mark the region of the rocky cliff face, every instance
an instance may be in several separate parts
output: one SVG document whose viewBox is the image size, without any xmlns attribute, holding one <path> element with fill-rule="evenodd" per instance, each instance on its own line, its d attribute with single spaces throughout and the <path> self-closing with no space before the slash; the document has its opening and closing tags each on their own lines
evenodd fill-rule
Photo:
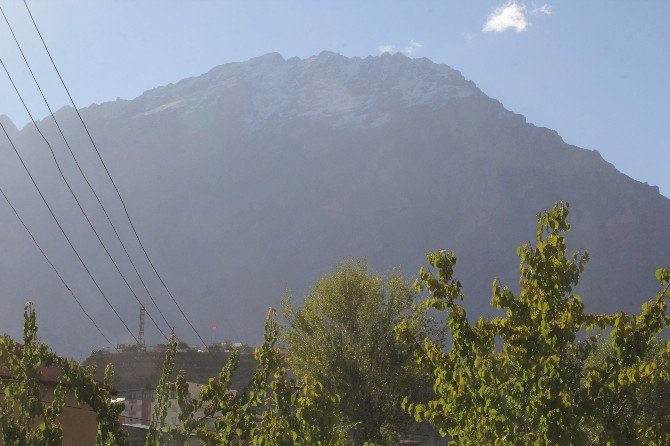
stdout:
<svg viewBox="0 0 670 446">
<path fill-rule="evenodd" d="M 213 321 L 219 325 L 217 336 L 250 341 L 258 340 L 266 307 L 277 303 L 286 289 L 300 297 L 310 283 L 346 256 L 365 256 L 376 270 L 400 264 L 407 274 L 415 274 L 427 250 L 454 249 L 459 257 L 457 273 L 467 292 L 466 301 L 473 315 L 489 311 L 491 278 L 498 276 L 509 285 L 517 284 L 516 246 L 534 237 L 534 214 L 560 199 L 571 202 L 573 230 L 570 237 L 572 247 L 589 249 L 592 258 L 579 289 L 589 310 L 635 310 L 656 291 L 653 271 L 670 260 L 670 201 L 653 188 L 621 174 L 597 153 L 566 144 L 555 131 L 528 124 L 524 117 L 507 110 L 450 67 L 396 54 L 358 59 L 325 52 L 305 60 L 270 54 L 245 62 L 222 65 L 201 76 L 151 90 L 137 98 L 90 106 L 82 111 L 124 195 L 148 247 L 175 292 L 204 332 Z M 23 299 L 34 298 L 46 336 L 52 336 L 57 346 L 70 345 L 74 352 L 99 342 L 6 209 L 0 213 L 5 254 L 0 263 L 0 282 L 5 292 L 0 323 L 15 328 Z M 131 324 L 137 319 L 137 306 L 119 278 L 114 276 L 69 198 L 31 125 L 14 136 L 76 239 Z M 106 329 L 123 338 L 120 329 L 74 260 L 14 159 L 4 138 L 0 138 L 3 182 L 87 304 L 106 322 Z M 70 108 L 56 114 L 128 240 L 132 239 L 119 207 Z M 181 334 L 190 334 L 153 280 L 152 289 Z M 59 141 L 55 145 L 73 178 L 76 174 Z M 39 123 L 58 141 L 51 121 Z M 122 254 L 108 230 L 105 234 L 115 253 Z M 101 213 L 87 200 L 91 213 L 103 224 Z M 89 198 L 79 178 L 76 189 Z"/>
</svg>

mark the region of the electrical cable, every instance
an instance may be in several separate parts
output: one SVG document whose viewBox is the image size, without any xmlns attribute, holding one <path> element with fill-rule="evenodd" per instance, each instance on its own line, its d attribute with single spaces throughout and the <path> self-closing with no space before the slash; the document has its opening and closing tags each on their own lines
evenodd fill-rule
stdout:
<svg viewBox="0 0 670 446">
<path fill-rule="evenodd" d="M 79 299 L 74 293 L 70 286 L 66 283 L 64 279 L 53 263 L 48 257 L 20 215 L 15 207 L 9 199 L 1 186 L 0 187 L 0 193 L 32 240 L 34 244 L 55 273 L 63 285 L 75 301 L 81 310 L 100 334 L 110 346 L 118 352 L 120 352 L 104 333 L 92 317 L 86 310 Z"/>
<path fill-rule="evenodd" d="M 151 321 L 165 339 L 169 339 L 155 321 L 151 314 L 146 309 L 141 301 L 121 271 L 118 265 L 105 245 L 77 197 L 64 174 L 53 149 L 50 143 L 39 127 L 17 87 L 2 58 L 0 58 L 0 62 L 24 108 L 28 114 L 35 128 L 46 144 L 49 149 L 60 176 L 64 182 L 75 201 L 88 224 L 96 236 L 103 249 L 119 274 L 131 293 L 140 305 L 145 311 Z"/>
<path fill-rule="evenodd" d="M 0 11 L 10 31 L 18 49 L 46 106 L 66 146 L 79 171 L 98 203 L 112 228 L 115 235 L 122 247 L 125 254 L 132 266 L 144 289 L 165 323 L 169 328 L 171 326 L 149 290 L 138 269 L 132 259 L 113 222 L 108 212 L 88 178 L 85 174 L 66 137 L 48 102 L 44 93 L 21 46 L 7 17 L 1 5 Z"/>
<path fill-rule="evenodd" d="M 148 262 L 164 288 L 184 318 L 207 350 L 207 344 L 196 328 L 191 322 L 172 293 L 154 265 L 136 229 L 123 198 L 87 126 L 84 121 L 62 76 L 40 31 L 26 0 L 22 0 L 24 4 L 36 31 L 51 62 L 70 100 L 79 119 L 83 126 L 90 141 L 107 175 L 111 182 L 120 201 L 133 232 Z"/>
<path fill-rule="evenodd" d="M 71 240 L 53 211 L 29 170 L 23 159 L 6 129 L 0 120 L 0 127 L 7 138 L 12 148 L 19 159 L 24 169 L 30 178 L 32 183 L 36 189 L 47 209 L 67 241 L 69 245 L 102 296 L 115 315 L 121 322 L 125 328 L 134 340 L 139 343 L 138 339 L 131 330 L 107 297 L 94 277 L 79 253 L 74 246 Z"/>
</svg>

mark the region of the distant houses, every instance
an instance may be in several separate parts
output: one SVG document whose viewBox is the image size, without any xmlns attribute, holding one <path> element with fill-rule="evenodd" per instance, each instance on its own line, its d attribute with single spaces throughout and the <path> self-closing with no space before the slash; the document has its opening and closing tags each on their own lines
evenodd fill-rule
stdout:
<svg viewBox="0 0 670 446">
<path fill-rule="evenodd" d="M 155 389 L 129 390 L 121 393 L 125 399 L 125 407 L 121 419 L 122 427 L 128 435 L 131 444 L 143 445 L 150 426 L 153 419 L 153 408 L 155 401 L 156 393 Z M 163 433 L 167 438 L 167 428 L 171 426 L 175 426 L 179 424 L 179 408 L 174 390 L 169 399 L 169 405 L 165 422 L 165 432 Z M 200 390 L 204 384 L 188 382 L 188 389 L 190 398 L 195 399 L 200 396 Z M 193 438 L 189 444 L 198 444 L 197 438 Z M 195 416 L 204 416 L 204 411 L 200 410 Z M 171 441 L 165 437 L 166 444 L 171 445 Z"/>
<path fill-rule="evenodd" d="M 136 390 L 127 390 L 120 392 L 121 396 L 125 399 L 125 407 L 121 417 L 121 423 L 125 425 L 145 426 L 149 426 L 153 417 L 153 408 L 156 398 L 156 390 L 151 388 Z M 169 406 L 165 423 L 168 426 L 178 424 L 179 407 L 177 401 L 176 395 L 173 389 L 169 399 Z M 188 382 L 189 392 L 189 396 L 194 399 L 199 397 L 202 384 L 192 382 Z"/>
<path fill-rule="evenodd" d="M 124 398 L 125 406 L 121 416 L 121 423 L 131 425 L 150 425 L 153 404 L 155 399 L 155 389 L 146 388 L 137 390 L 125 390 L 119 393 Z"/>
<path fill-rule="evenodd" d="M 165 345 L 148 346 L 141 348 L 128 344 L 118 352 L 103 350 L 94 351 L 84 364 L 95 368 L 98 379 L 102 378 L 105 367 L 110 364 L 115 370 L 114 385 L 119 391 L 119 396 L 124 398 L 125 406 L 120 418 L 123 430 L 128 434 L 131 444 L 143 445 L 152 419 L 152 413 L 156 398 L 155 388 L 160 378 L 166 347 Z M 209 344 L 206 349 L 182 345 L 175 358 L 175 370 L 183 370 L 189 380 L 189 395 L 193 398 L 199 397 L 201 388 L 210 378 L 217 375 L 228 360 L 233 349 L 240 351 L 239 366 L 231 381 L 231 392 L 237 393 L 243 390 L 252 377 L 257 365 L 253 354 L 254 348 L 245 344 L 228 341 Z M 177 424 L 179 411 L 176 395 L 172 394 L 170 400 L 171 404 L 166 417 L 166 427 Z M 167 439 L 165 444 L 171 444 Z"/>
<path fill-rule="evenodd" d="M 127 390 L 119 393 L 125 399 L 125 407 L 120 420 L 122 424 L 126 425 L 149 426 L 153 417 L 153 408 L 155 401 L 156 390 L 147 388 L 140 390 Z M 174 389 L 169 397 L 169 406 L 165 422 L 166 426 L 175 426 L 179 424 L 179 407 Z M 188 386 L 189 398 L 194 399 L 199 398 L 201 389 L 203 384 L 192 382 L 188 382 Z M 202 411 L 195 416 L 203 416 L 204 412 Z M 231 390 L 231 394 L 236 394 L 237 390 Z"/>
</svg>

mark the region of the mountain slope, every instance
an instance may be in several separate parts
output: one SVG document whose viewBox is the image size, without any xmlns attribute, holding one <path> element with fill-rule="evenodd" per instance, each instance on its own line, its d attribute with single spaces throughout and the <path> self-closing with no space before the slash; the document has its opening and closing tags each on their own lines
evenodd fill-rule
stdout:
<svg viewBox="0 0 670 446">
<path fill-rule="evenodd" d="M 534 213 L 561 199 L 572 203 L 572 248 L 587 248 L 592 255 L 580 289 L 589 310 L 634 310 L 657 290 L 652 272 L 670 259 L 670 201 L 653 188 L 621 174 L 597 153 L 566 144 L 556 132 L 528 124 L 524 117 L 507 110 L 450 67 L 396 54 L 358 59 L 326 52 L 304 60 L 269 54 L 246 62 L 222 65 L 201 76 L 148 91 L 136 99 L 89 106 L 83 112 L 156 262 L 203 332 L 214 322 L 220 327 L 215 337 L 251 341 L 258 339 L 267 305 L 276 305 L 286 289 L 300 297 L 308 285 L 345 256 L 366 256 L 376 270 L 401 264 L 406 274 L 415 274 L 427 250 L 453 248 L 459 258 L 457 274 L 466 289 L 468 306 L 475 314 L 487 311 L 493 275 L 513 286 L 517 282 L 516 246 L 534 237 Z M 77 352 L 99 342 L 42 262 L 7 210 L 0 212 L 6 254 L 0 265 L 0 281 L 7 295 L 0 323 L 15 330 L 21 302 L 28 296 L 37 301 L 46 334 Z M 31 125 L 14 136 L 84 251 L 131 325 L 136 319 L 137 305 L 109 267 L 63 187 Z M 108 329 L 122 339 L 122 333 L 60 239 L 2 137 L 0 142 L 3 182 L 73 283 Z M 128 240 L 133 239 L 71 108 L 56 113 Z M 191 336 L 155 282 L 152 289 L 181 334 Z M 97 221 L 103 222 L 79 178 L 75 181 Z M 70 173 L 76 174 L 60 142 L 54 145 Z M 41 124 L 57 142 L 54 126 L 46 119 Z M 103 234 L 120 256 L 109 230 Z"/>
</svg>

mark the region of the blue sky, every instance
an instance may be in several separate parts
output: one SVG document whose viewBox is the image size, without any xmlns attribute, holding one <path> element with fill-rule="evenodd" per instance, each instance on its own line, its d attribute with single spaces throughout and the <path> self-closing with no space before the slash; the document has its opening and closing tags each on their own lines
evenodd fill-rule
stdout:
<svg viewBox="0 0 670 446">
<path fill-rule="evenodd" d="M 249 1 L 229 2 L 209 0 L 176 1 L 164 0 L 28 0 L 79 106 L 135 96 L 150 88 L 202 73 L 224 62 L 245 60 L 274 50 L 290 57 L 306 57 L 327 49 L 349 56 L 376 55 L 382 50 L 405 51 L 412 57 L 426 57 L 457 69 L 508 108 L 527 117 L 529 122 L 557 130 L 568 143 L 597 150 L 620 170 L 634 178 L 657 186 L 670 197 L 670 139 L 668 135 L 670 92 L 670 2 L 664 1 L 486 1 Z M 49 67 L 20 0 L 0 0 L 26 49 L 53 105 L 64 105 L 67 100 Z M 0 56 L 20 79 L 20 87 L 30 94 L 30 103 L 38 117 L 47 113 L 36 97 L 4 24 L 0 22 Z M 28 121 L 4 77 L 0 76 L 0 114 L 8 114 L 19 126 Z"/>
</svg>

